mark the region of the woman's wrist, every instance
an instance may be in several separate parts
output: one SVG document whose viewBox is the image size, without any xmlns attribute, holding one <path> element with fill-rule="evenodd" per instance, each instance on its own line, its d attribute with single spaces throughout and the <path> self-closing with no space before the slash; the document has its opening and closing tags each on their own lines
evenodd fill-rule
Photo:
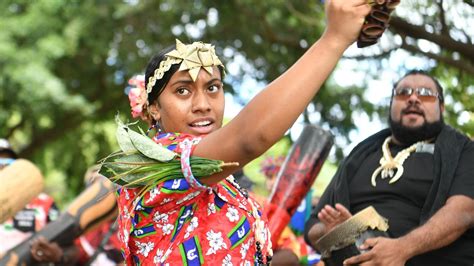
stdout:
<svg viewBox="0 0 474 266">
<path fill-rule="evenodd" d="M 324 45 L 333 51 L 340 51 L 341 55 L 355 40 L 350 39 L 345 36 L 341 36 L 335 33 L 329 32 L 331 31 L 326 30 L 322 35 L 320 39 L 320 42 L 324 42 Z"/>
</svg>

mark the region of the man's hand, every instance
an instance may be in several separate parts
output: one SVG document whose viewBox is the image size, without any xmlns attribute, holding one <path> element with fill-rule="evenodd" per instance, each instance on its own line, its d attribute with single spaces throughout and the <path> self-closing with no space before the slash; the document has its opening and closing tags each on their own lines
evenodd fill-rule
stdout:
<svg viewBox="0 0 474 266">
<path fill-rule="evenodd" d="M 405 235 L 395 239 L 384 238 L 380 237 L 368 239 L 358 248 L 363 249 L 371 249 L 360 255 L 349 258 L 343 263 L 346 265 L 358 264 L 367 265 L 404 265 L 407 260 L 417 255 L 449 245 L 458 238 L 468 229 L 472 227 L 474 223 L 474 199 L 463 195 L 456 195 L 448 198 L 446 204 L 439 210 L 424 224 Z"/>
<path fill-rule="evenodd" d="M 346 208 L 342 205 L 338 203 L 335 206 L 335 208 L 329 205 L 326 205 L 318 214 L 318 218 L 320 222 L 324 224 L 326 233 L 330 231 L 336 226 L 340 224 L 350 218 L 352 215 L 347 208 Z"/>
<path fill-rule="evenodd" d="M 32 256 L 37 262 L 54 263 L 58 263 L 61 261 L 63 254 L 63 250 L 58 244 L 53 242 L 50 242 L 42 236 L 31 241 L 31 247 L 30 251 Z"/>
<path fill-rule="evenodd" d="M 409 259 L 407 253 L 406 255 L 404 251 L 404 247 L 399 239 L 393 239 L 382 237 L 368 238 L 359 248 L 361 251 L 366 250 L 366 252 L 360 255 L 354 256 L 344 261 L 344 265 L 356 265 L 360 264 L 365 265 L 376 265 L 399 266 L 405 265 L 405 262 Z"/>
<path fill-rule="evenodd" d="M 327 205 L 318 213 L 318 218 L 320 221 L 312 226 L 308 233 L 308 237 L 314 248 L 315 242 L 319 240 L 322 236 L 332 230 L 334 227 L 350 218 L 352 216 L 350 212 L 341 204 L 337 203 L 334 207 Z"/>
</svg>

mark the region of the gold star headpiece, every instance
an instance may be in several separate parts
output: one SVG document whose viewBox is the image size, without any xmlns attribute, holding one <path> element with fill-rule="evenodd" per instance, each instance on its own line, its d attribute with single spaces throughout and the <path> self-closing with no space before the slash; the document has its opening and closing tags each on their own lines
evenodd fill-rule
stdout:
<svg viewBox="0 0 474 266">
<path fill-rule="evenodd" d="M 170 52 L 165 55 L 166 59 L 161 62 L 158 68 L 154 71 L 154 75 L 149 78 L 147 85 L 147 93 L 150 93 L 157 80 L 160 80 L 171 67 L 172 65 L 181 63 L 179 71 L 187 70 L 194 82 L 196 81 L 199 72 L 201 68 L 205 69 L 209 74 L 213 75 L 213 66 L 224 66 L 215 53 L 214 45 L 200 42 L 195 42 L 189 45 L 185 45 L 176 38 L 176 49 Z"/>
</svg>

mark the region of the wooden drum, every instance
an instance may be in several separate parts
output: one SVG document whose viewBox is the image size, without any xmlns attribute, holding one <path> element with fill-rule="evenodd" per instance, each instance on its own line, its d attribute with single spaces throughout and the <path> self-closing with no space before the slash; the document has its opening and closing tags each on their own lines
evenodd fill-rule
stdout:
<svg viewBox="0 0 474 266">
<path fill-rule="evenodd" d="M 22 208 L 43 191 L 43 178 L 39 169 L 29 161 L 24 159 L 17 159 L 10 165 L 1 170 L 0 171 L 0 223 L 2 223 L 22 209 Z"/>
<path fill-rule="evenodd" d="M 325 263 L 326 266 L 336 266 L 343 265 L 344 260 L 353 256 L 363 253 L 364 251 L 359 250 L 359 246 L 363 244 L 366 239 L 380 236 L 387 237 L 388 224 L 386 219 L 377 213 L 371 205 L 356 214 L 344 222 L 340 224 L 322 237 L 316 242 L 315 247 L 321 252 L 321 257 Z"/>
</svg>

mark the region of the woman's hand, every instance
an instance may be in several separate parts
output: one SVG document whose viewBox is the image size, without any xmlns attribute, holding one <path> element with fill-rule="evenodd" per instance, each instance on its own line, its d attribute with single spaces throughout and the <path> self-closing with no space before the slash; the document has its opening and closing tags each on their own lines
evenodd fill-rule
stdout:
<svg viewBox="0 0 474 266">
<path fill-rule="evenodd" d="M 365 18 L 371 10 L 371 6 L 367 2 L 367 0 L 326 0 L 326 18 L 328 25 L 326 26 L 326 30 L 323 36 L 330 38 L 335 41 L 347 46 L 351 45 L 357 38 L 364 22 Z"/>
<path fill-rule="evenodd" d="M 370 6 L 363 0 L 326 0 L 329 24 L 323 36 L 310 47 L 301 58 L 284 73 L 271 83 L 248 103 L 242 111 L 224 127 L 215 131 L 203 138 L 194 151 L 193 155 L 205 158 L 222 160 L 228 162 L 237 162 L 242 166 L 259 156 L 268 149 L 282 137 L 306 108 L 336 65 L 346 48 L 357 39 L 366 15 L 370 12 Z M 215 184 L 238 169 L 230 168 L 200 181 L 206 184 Z"/>
</svg>

